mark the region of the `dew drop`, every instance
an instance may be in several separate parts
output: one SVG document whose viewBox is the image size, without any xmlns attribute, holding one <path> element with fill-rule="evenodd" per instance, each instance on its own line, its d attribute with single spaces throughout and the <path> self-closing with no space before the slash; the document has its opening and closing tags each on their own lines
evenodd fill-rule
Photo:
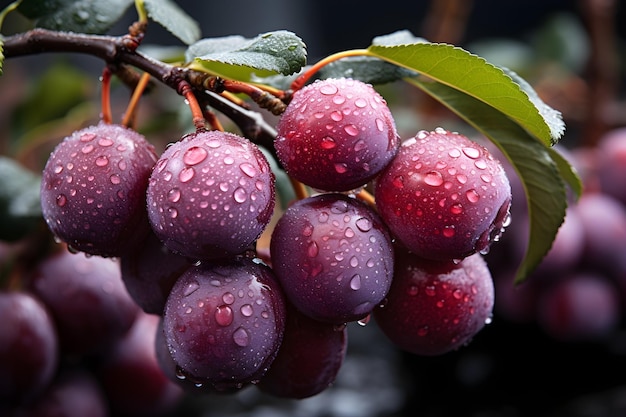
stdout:
<svg viewBox="0 0 626 417">
<path fill-rule="evenodd" d="M 349 284 L 351 289 L 353 290 L 357 290 L 361 288 L 361 277 L 359 274 L 355 274 L 351 279 Z"/>
<path fill-rule="evenodd" d="M 428 326 L 424 326 L 417 330 L 417 332 L 418 336 L 422 336 L 422 337 L 427 335 L 429 331 L 428 328 Z"/>
<path fill-rule="evenodd" d="M 455 236 L 455 230 L 454 226 L 445 226 L 442 233 L 444 237 L 450 238 Z"/>
<path fill-rule="evenodd" d="M 250 337 L 248 333 L 244 328 L 240 327 L 233 333 L 233 340 L 238 346 L 245 347 L 250 343 Z"/>
<path fill-rule="evenodd" d="M 158 160 L 158 161 L 155 167 L 157 172 L 161 172 L 164 170 L 168 163 L 168 159 L 166 158 L 165 158 Z"/>
<path fill-rule="evenodd" d="M 466 192 L 466 196 L 469 202 L 475 203 L 479 201 L 480 197 L 476 190 L 475 189 L 471 189 Z"/>
<path fill-rule="evenodd" d="M 244 174 L 251 178 L 252 178 L 257 175 L 257 170 L 252 164 L 245 162 L 241 164 L 240 163 L 239 167 Z"/>
<path fill-rule="evenodd" d="M 354 103 L 356 107 L 360 108 L 364 108 L 367 107 L 367 101 L 361 97 L 360 97 L 356 99 Z"/>
<path fill-rule="evenodd" d="M 250 317 L 253 313 L 253 307 L 249 304 L 244 304 L 240 309 L 241 314 L 246 317 Z"/>
<path fill-rule="evenodd" d="M 89 145 L 85 145 L 81 150 L 81 151 L 83 154 L 87 154 L 93 151 L 94 150 L 94 146 L 91 144 L 87 144 Z"/>
<path fill-rule="evenodd" d="M 356 256 L 352 256 L 349 262 L 351 267 L 357 267 L 359 263 L 358 258 Z"/>
<path fill-rule="evenodd" d="M 483 170 L 487 168 L 487 164 L 485 160 L 481 159 L 474 161 L 474 163 L 475 167 L 479 169 Z"/>
<path fill-rule="evenodd" d="M 361 140 L 359 140 L 354 146 L 354 151 L 357 152 L 367 148 L 367 145 L 365 141 Z"/>
<path fill-rule="evenodd" d="M 321 144 L 320 143 L 321 148 L 328 150 L 332 149 L 336 147 L 336 143 L 334 139 L 332 137 L 328 136 L 327 136 L 322 139 Z"/>
<path fill-rule="evenodd" d="M 113 141 L 111 139 L 107 138 L 100 138 L 98 141 L 98 145 L 102 147 L 108 147 L 112 145 L 113 145 Z"/>
<path fill-rule="evenodd" d="M 426 287 L 425 290 L 426 295 L 430 296 L 434 296 L 436 293 L 436 289 L 435 287 L 431 285 Z"/>
<path fill-rule="evenodd" d="M 221 326 L 228 326 L 232 323 L 233 319 L 233 313 L 231 307 L 226 305 L 218 306 L 214 314 L 216 322 Z"/>
<path fill-rule="evenodd" d="M 349 124 L 349 125 L 344 126 L 344 130 L 348 135 L 353 136 L 357 136 L 359 132 L 358 128 L 354 125 L 353 124 Z"/>
<path fill-rule="evenodd" d="M 431 171 L 424 176 L 424 181 L 427 185 L 434 186 L 439 186 L 444 183 L 442 182 L 444 181 L 441 173 L 436 171 Z"/>
<path fill-rule="evenodd" d="M 466 147 L 461 151 L 468 157 L 472 159 L 477 159 L 480 155 L 480 154 L 479 150 L 475 148 Z"/>
<path fill-rule="evenodd" d="M 80 140 L 82 142 L 88 142 L 94 139 L 97 135 L 94 133 L 86 132 L 81 135 Z"/>
<path fill-rule="evenodd" d="M 247 198 L 247 194 L 245 190 L 242 188 L 240 187 L 236 189 L 233 194 L 234 199 L 237 203 L 241 203 L 245 202 Z"/>
<path fill-rule="evenodd" d="M 462 213 L 463 213 L 463 208 L 461 204 L 459 203 L 455 203 L 457 204 L 453 204 L 450 208 L 450 212 L 453 214 L 458 215 Z"/>
<path fill-rule="evenodd" d="M 461 154 L 460 150 L 456 148 L 452 149 L 448 152 L 448 154 L 449 156 L 453 158 L 457 158 L 462 155 Z"/>
<path fill-rule="evenodd" d="M 191 167 L 184 167 L 180 172 L 178 177 L 181 182 L 185 183 L 189 181 L 194 177 L 195 173 L 194 169 Z"/>
<path fill-rule="evenodd" d="M 360 217 L 362 218 L 357 219 L 355 223 L 356 227 L 361 231 L 363 232 L 367 232 L 371 230 L 372 226 L 372 222 L 368 219 L 364 217 Z"/>
<path fill-rule="evenodd" d="M 338 92 L 338 88 L 334 85 L 330 84 L 326 84 L 322 86 L 321 86 L 320 90 L 319 90 L 321 94 L 328 95 L 333 95 L 337 93 Z"/>
<path fill-rule="evenodd" d="M 345 101 L 345 97 L 341 95 L 337 95 L 332 98 L 333 103 L 334 103 L 338 105 L 343 104 Z"/>
<path fill-rule="evenodd" d="M 170 217 L 170 218 L 174 219 L 178 217 L 178 213 L 177 209 L 171 207 L 169 208 L 168 209 L 168 213 Z"/>
<path fill-rule="evenodd" d="M 229 305 L 233 303 L 235 300 L 235 296 L 231 293 L 229 292 L 227 292 L 223 294 L 222 299 L 224 303 Z"/>
<path fill-rule="evenodd" d="M 62 207 L 66 205 L 67 201 L 67 197 L 63 194 L 59 194 L 56 199 L 56 204 L 60 207 Z"/>
<path fill-rule="evenodd" d="M 217 139 L 211 139 L 205 144 L 211 148 L 216 149 L 220 147 L 221 145 L 221 141 Z"/>
<path fill-rule="evenodd" d="M 190 295 L 196 291 L 199 287 L 199 283 L 195 281 L 193 281 L 188 284 L 183 293 L 183 294 L 185 297 Z"/>
<path fill-rule="evenodd" d="M 109 177 L 111 184 L 117 185 L 121 183 L 121 179 L 119 175 L 115 174 L 114 174 Z"/>
<path fill-rule="evenodd" d="M 339 111 L 333 111 L 330 115 L 330 117 L 333 121 L 338 122 L 342 120 L 343 118 L 343 114 Z"/>
<path fill-rule="evenodd" d="M 429 136 L 429 132 L 425 130 L 420 130 L 416 135 L 417 138 L 422 140 L 427 138 Z"/>
<path fill-rule="evenodd" d="M 208 155 L 208 153 L 203 147 L 193 146 L 186 150 L 183 156 L 183 162 L 188 165 L 195 165 L 200 163 L 205 160 Z"/>
<path fill-rule="evenodd" d="M 347 164 L 343 163 L 337 163 L 335 164 L 334 165 L 335 171 L 340 174 L 342 174 L 348 171 L 348 169 Z"/>
<path fill-rule="evenodd" d="M 173 203 L 175 203 L 179 201 L 181 197 L 181 191 L 177 188 L 172 188 L 168 193 L 168 200 Z"/>
</svg>

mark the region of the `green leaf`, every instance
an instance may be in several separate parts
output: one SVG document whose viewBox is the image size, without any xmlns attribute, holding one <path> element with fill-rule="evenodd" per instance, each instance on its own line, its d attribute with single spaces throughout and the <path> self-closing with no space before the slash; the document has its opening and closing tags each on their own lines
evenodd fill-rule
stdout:
<svg viewBox="0 0 626 417">
<path fill-rule="evenodd" d="M 554 148 L 549 148 L 548 151 L 550 152 L 551 156 L 557 167 L 561 176 L 566 182 L 574 194 L 574 197 L 576 201 L 582 194 L 583 190 L 583 183 L 578 173 L 568 160 Z"/>
<path fill-rule="evenodd" d="M 238 36 L 202 39 L 188 48 L 186 58 L 192 68 L 216 74 L 225 78 L 249 81 L 254 77 L 265 77 L 277 74 L 290 75 L 299 71 L 306 63 L 306 50 L 304 42 L 292 32 L 282 30 L 262 34 L 250 39 Z"/>
<path fill-rule="evenodd" d="M 522 282 L 538 265 L 550 249 L 560 226 L 564 220 L 567 203 L 565 185 L 561 174 L 572 169 L 566 169 L 567 162 L 561 158 L 556 162 L 551 148 L 538 141 L 518 124 L 504 113 L 477 98 L 467 94 L 448 85 L 430 80 L 416 78 L 408 80 L 441 102 L 479 131 L 489 138 L 504 154 L 514 167 L 520 178 L 524 187 L 528 204 L 530 235 L 525 257 L 518 268 L 515 281 Z M 570 181 L 577 185 L 575 178 L 571 176 Z"/>
<path fill-rule="evenodd" d="M 149 18 L 158 23 L 183 42 L 188 45 L 192 44 L 200 39 L 201 35 L 200 27 L 197 21 L 190 16 L 175 3 L 169 0 L 142 0 Z"/>
<path fill-rule="evenodd" d="M 392 46 L 373 45 L 368 48 L 370 55 L 417 72 L 474 98 L 478 101 L 498 110 L 548 146 L 554 145 L 562 135 L 565 127 L 557 111 L 550 112 L 548 106 L 540 104 L 536 96 L 529 97 L 533 89 L 526 85 L 522 86 L 514 81 L 509 74 L 479 57 L 453 45 L 418 42 L 409 44 Z"/>
<path fill-rule="evenodd" d="M 357 79 L 364 82 L 372 84 L 382 84 L 391 82 L 416 75 L 416 73 L 407 69 L 376 58 L 364 56 L 362 57 L 348 57 L 331 63 L 321 68 L 319 72 L 319 78 L 338 78 L 343 77 Z"/>
<path fill-rule="evenodd" d="M 26 235 L 36 227 L 42 221 L 42 213 L 40 203 L 40 178 L 8 157 L 0 156 L 0 192 L 0 240 L 9 241 L 15 241 Z"/>
<path fill-rule="evenodd" d="M 26 17 L 35 20 L 36 26 L 43 28 L 60 31 L 69 31 L 81 33 L 103 34 L 107 32 L 122 16 L 134 0 L 109 0 L 105 1 L 97 0 L 24 0 L 17 9 Z"/>
<path fill-rule="evenodd" d="M 344 77 L 357 79 L 370 84 L 382 84 L 391 82 L 417 75 L 416 72 L 380 59 L 369 56 L 359 56 L 355 57 L 347 57 L 329 64 L 321 68 L 319 72 L 319 78 L 337 78 Z M 372 41 L 372 45 L 389 46 L 414 43 L 427 42 L 424 38 L 415 37 L 409 30 L 402 30 L 388 34 L 375 37 Z"/>
</svg>

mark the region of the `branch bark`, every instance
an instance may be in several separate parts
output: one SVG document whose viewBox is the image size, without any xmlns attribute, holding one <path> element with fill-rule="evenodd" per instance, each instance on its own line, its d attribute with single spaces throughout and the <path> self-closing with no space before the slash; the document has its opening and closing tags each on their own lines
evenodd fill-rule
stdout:
<svg viewBox="0 0 626 417">
<path fill-rule="evenodd" d="M 38 28 L 4 38 L 4 57 L 8 58 L 45 53 L 79 53 L 86 54 L 100 58 L 114 71 L 125 71 L 129 65 L 137 69 L 147 72 L 157 80 L 180 93 L 179 86 L 181 81 L 187 81 L 194 89 L 194 93 L 199 97 L 201 102 L 205 103 L 229 117 L 241 130 L 248 139 L 274 152 L 273 145 L 275 134 L 274 129 L 266 123 L 261 115 L 256 112 L 240 107 L 207 90 L 205 86 L 192 82 L 198 79 L 206 78 L 206 74 L 199 74 L 195 71 L 162 62 L 143 54 L 135 49 L 135 45 L 125 36 L 118 37 L 99 35 L 92 35 L 68 32 L 61 32 Z"/>
</svg>

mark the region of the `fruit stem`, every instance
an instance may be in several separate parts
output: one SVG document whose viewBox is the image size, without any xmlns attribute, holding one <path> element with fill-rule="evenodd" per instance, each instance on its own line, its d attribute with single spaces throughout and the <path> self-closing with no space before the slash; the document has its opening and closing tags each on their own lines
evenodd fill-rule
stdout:
<svg viewBox="0 0 626 417">
<path fill-rule="evenodd" d="M 305 185 L 299 181 L 289 176 L 289 178 L 297 200 L 301 200 L 307 198 L 309 195 L 308 191 Z"/>
<path fill-rule="evenodd" d="M 128 127 L 134 117 L 137 106 L 139 104 L 139 100 L 150 80 L 150 74 L 144 72 L 139 79 L 139 81 L 128 103 L 128 107 L 126 107 L 126 111 L 122 120 L 122 125 Z"/>
<path fill-rule="evenodd" d="M 101 106 L 102 116 L 102 121 L 107 124 L 112 124 L 112 116 L 110 102 L 110 89 L 112 72 L 107 65 L 103 70 L 101 79 L 102 81 Z"/>
<path fill-rule="evenodd" d="M 187 104 L 188 104 L 192 114 L 192 120 L 196 130 L 201 130 L 206 128 L 206 120 L 202 110 L 190 84 L 187 81 L 181 80 L 178 86 L 178 93 L 185 97 Z"/>
<path fill-rule="evenodd" d="M 222 79 L 221 84 L 226 91 L 233 93 L 242 93 L 248 96 L 262 108 L 267 109 L 275 115 L 279 115 L 283 113 L 287 105 L 283 101 L 267 91 L 258 87 L 258 86 L 239 81 Z"/>
<path fill-rule="evenodd" d="M 292 91 L 296 91 L 302 88 L 311 77 L 323 67 L 331 63 L 346 57 L 359 56 L 368 56 L 372 54 L 366 49 L 356 49 L 354 50 L 343 51 L 328 56 L 322 59 L 309 68 L 295 79 L 292 83 L 290 87 Z"/>
<path fill-rule="evenodd" d="M 137 107 L 139 100 L 143 93 L 150 79 L 150 73 L 144 72 L 140 78 L 138 83 L 132 95 L 123 118 L 121 124 L 128 127 L 135 114 L 135 111 Z"/>
<path fill-rule="evenodd" d="M 376 210 L 375 198 L 374 197 L 371 193 L 364 189 L 357 193 L 355 197 L 360 200 L 366 203 L 370 206 L 375 210 Z"/>
<path fill-rule="evenodd" d="M 216 114 L 208 109 L 205 109 L 204 113 L 204 117 L 213 130 L 218 130 L 223 132 L 225 130 L 224 129 L 221 123 Z"/>
</svg>

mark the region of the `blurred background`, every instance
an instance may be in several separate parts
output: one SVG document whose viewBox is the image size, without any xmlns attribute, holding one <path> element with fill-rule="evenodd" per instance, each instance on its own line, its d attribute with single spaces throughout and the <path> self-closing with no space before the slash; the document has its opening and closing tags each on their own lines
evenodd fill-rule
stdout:
<svg viewBox="0 0 626 417">
<path fill-rule="evenodd" d="M 577 203 L 573 199 L 565 222 L 545 263 L 523 284 L 513 287 L 513 274 L 526 243 L 524 194 L 513 171 L 509 170 L 514 193 L 513 223 L 487 256 L 496 286 L 496 305 L 493 319 L 468 346 L 439 357 L 420 357 L 399 351 L 386 340 L 373 321 L 364 326 L 350 322 L 348 353 L 335 385 L 317 396 L 301 401 L 276 400 L 249 388 L 232 396 L 189 397 L 171 414 L 183 416 L 308 416 L 331 417 L 437 416 L 514 417 L 522 416 L 569 417 L 614 417 L 626 415 L 626 141 L 625 72 L 626 6 L 618 0 L 543 1 L 445 0 L 421 1 L 345 1 L 231 0 L 227 2 L 182 0 L 176 2 L 202 25 L 203 38 L 239 34 L 250 38 L 267 31 L 286 29 L 296 33 L 306 42 L 310 64 L 336 51 L 368 47 L 373 37 L 405 29 L 430 41 L 452 43 L 520 74 L 535 88 L 543 100 L 561 112 L 568 128 L 558 148 L 577 168 L 585 185 L 585 194 Z M 89 56 L 44 56 L 6 60 L 0 83 L 0 154 L 11 155 L 36 172 L 51 149 L 66 134 L 99 117 L 99 91 L 100 61 Z M 437 103 L 401 83 L 379 87 L 392 109 L 403 138 L 440 126 L 482 139 Z M 139 108 L 137 127 L 164 145 L 190 126 L 179 96 L 158 86 Z M 149 27 L 144 46 L 170 44 L 174 55 L 181 43 L 157 25 Z M 8 19 L 2 31 L 6 34 L 27 30 L 26 22 Z M 133 9 L 109 33 L 121 35 L 136 17 Z M 129 93 L 118 85 L 112 99 L 123 109 Z"/>
</svg>

